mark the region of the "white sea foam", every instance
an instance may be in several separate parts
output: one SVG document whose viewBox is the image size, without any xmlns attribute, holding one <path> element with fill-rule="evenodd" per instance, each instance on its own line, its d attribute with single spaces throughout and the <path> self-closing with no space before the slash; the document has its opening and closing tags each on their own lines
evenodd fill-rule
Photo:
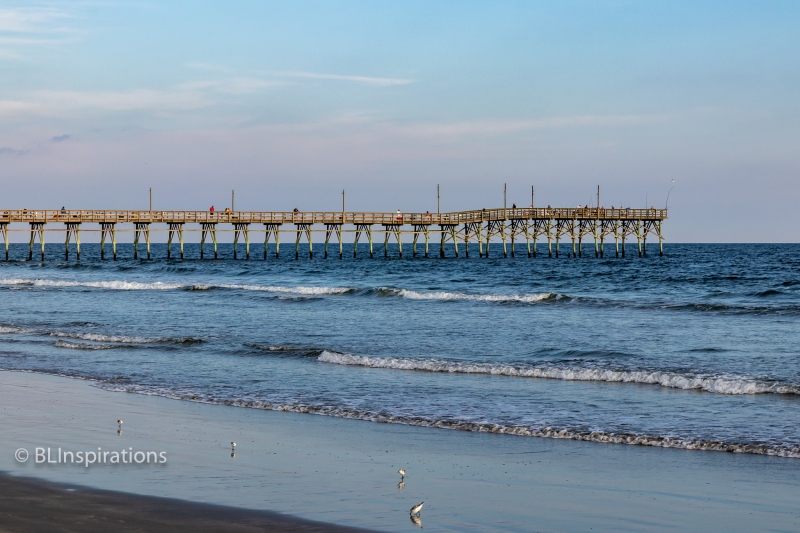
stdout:
<svg viewBox="0 0 800 533">
<path fill-rule="evenodd" d="M 464 293 L 439 291 L 423 292 L 406 289 L 401 289 L 397 291 L 397 295 L 404 298 L 420 300 L 462 300 L 496 302 L 509 302 L 534 303 L 552 299 L 555 300 L 564 298 L 565 296 L 549 292 L 534 294 L 512 294 L 508 295 L 494 294 L 470 294 Z"/>
<path fill-rule="evenodd" d="M 584 431 L 567 428 L 537 427 L 452 420 L 438 420 L 429 418 L 404 415 L 394 415 L 357 409 L 303 404 L 287 404 L 262 400 L 222 399 L 187 391 L 178 391 L 166 388 L 122 384 L 106 382 L 97 385 L 109 391 L 133 393 L 206 403 L 256 409 L 313 414 L 377 422 L 477 432 L 483 432 L 522 436 L 586 441 L 602 443 L 634 445 L 692 450 L 756 454 L 800 459 L 800 447 L 743 443 L 729 443 L 718 441 L 653 435 L 627 434 L 599 431 Z"/>
<path fill-rule="evenodd" d="M 59 340 L 55 342 L 54 346 L 60 348 L 83 350 L 102 350 L 120 348 L 120 345 L 106 344 L 95 344 L 73 343 Z"/>
<path fill-rule="evenodd" d="M 164 342 L 168 342 L 174 340 L 167 338 L 152 338 L 131 336 L 119 335 L 107 335 L 91 333 L 69 332 L 52 332 L 49 336 L 64 338 L 80 339 L 95 342 L 104 342 L 130 344 L 143 344 Z"/>
<path fill-rule="evenodd" d="M 762 381 L 744 378 L 717 376 L 705 376 L 673 373 L 660 371 L 634 370 L 613 370 L 597 368 L 581 368 L 554 366 L 536 367 L 481 363 L 472 363 L 435 359 L 422 359 L 362 356 L 332 352 L 326 350 L 319 355 L 318 360 L 325 363 L 404 370 L 452 373 L 483 374 L 516 377 L 554 379 L 573 381 L 589 381 L 652 384 L 665 387 L 689 390 L 700 390 L 714 393 L 735 395 L 772 393 L 779 394 L 800 394 L 800 385 Z"/>
<path fill-rule="evenodd" d="M 11 326 L 0 326 L 0 334 L 9 334 L 30 333 L 35 330 L 30 329 Z"/>
<path fill-rule="evenodd" d="M 20 278 L 22 279 L 0 279 L 0 285 L 16 285 L 38 287 L 52 287 L 57 288 L 82 287 L 112 290 L 169 290 L 186 289 L 197 290 L 226 289 L 256 291 L 304 295 L 328 295 L 343 294 L 354 289 L 346 287 L 324 287 L 302 286 L 293 287 L 253 285 L 247 284 L 182 284 L 159 282 L 109 281 L 45 280 L 47 279 Z"/>
<path fill-rule="evenodd" d="M 5 285 L 21 285 L 37 287 L 81 287 L 96 288 L 114 290 L 172 290 L 184 287 L 184 285 L 159 282 L 146 283 L 127 281 L 83 281 L 61 280 L 31 279 L 0 279 L 0 284 Z"/>
<path fill-rule="evenodd" d="M 222 284 L 215 286 L 220 288 L 281 293 L 304 295 L 330 295 L 343 294 L 351 291 L 354 289 L 346 287 L 325 287 L 303 286 L 290 287 L 276 286 L 269 286 L 233 284 Z"/>
</svg>

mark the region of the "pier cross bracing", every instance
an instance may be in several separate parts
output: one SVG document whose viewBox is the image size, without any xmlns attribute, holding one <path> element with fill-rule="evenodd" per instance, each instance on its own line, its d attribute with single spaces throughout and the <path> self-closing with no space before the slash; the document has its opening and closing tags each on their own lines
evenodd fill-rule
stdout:
<svg viewBox="0 0 800 533">
<path fill-rule="evenodd" d="M 383 234 L 383 254 L 388 255 L 389 241 L 395 241 L 402 258 L 405 235 L 411 237 L 412 256 L 418 256 L 418 245 L 425 257 L 429 256 L 432 238 L 439 241 L 439 257 L 445 257 L 445 248 L 452 245 L 455 256 L 459 256 L 459 243 L 463 243 L 465 256 L 469 257 L 471 242 L 477 243 L 479 257 L 489 257 L 490 242 L 501 243 L 504 257 L 516 255 L 516 245 L 524 240 L 528 257 L 536 257 L 539 241 L 547 241 L 547 256 L 560 257 L 562 240 L 569 239 L 571 243 L 570 257 L 583 257 L 583 239 L 592 239 L 595 257 L 604 257 L 605 238 L 614 238 L 615 257 L 625 257 L 627 237 L 636 237 L 638 256 L 647 254 L 647 235 L 652 234 L 659 239 L 659 254 L 663 255 L 662 222 L 667 219 L 667 209 L 591 208 L 501 208 L 441 213 L 315 211 L 311 212 L 194 211 L 108 210 L 0 210 L 0 230 L 5 246 L 5 259 L 9 257 L 9 235 L 10 229 L 11 224 L 29 224 L 29 259 L 33 259 L 35 244 L 38 239 L 43 261 L 45 257 L 45 231 L 63 231 L 65 235 L 65 258 L 69 259 L 70 243 L 74 242 L 77 259 L 80 259 L 80 231 L 100 232 L 100 255 L 105 260 L 106 243 L 110 241 L 112 257 L 117 260 L 117 232 L 133 232 L 133 258 L 139 259 L 139 245 L 144 241 L 147 259 L 151 259 L 150 236 L 152 231 L 168 231 L 167 258 L 172 258 L 172 243 L 177 236 L 180 258 L 184 258 L 184 231 L 201 232 L 200 257 L 204 258 L 208 240 L 217 259 L 217 232 L 233 232 L 234 259 L 238 258 L 238 245 L 244 240 L 245 258 L 250 259 L 251 233 L 259 231 L 264 233 L 263 258 L 267 259 L 272 239 L 275 257 L 279 256 L 281 235 L 289 233 L 294 239 L 295 258 L 299 257 L 300 244 L 303 239 L 308 243 L 309 258 L 313 258 L 313 233 L 324 232 L 324 257 L 327 257 L 331 238 L 338 247 L 339 258 L 343 258 L 343 239 L 345 232 L 354 233 L 354 258 L 358 253 L 360 239 L 366 239 L 370 257 L 374 257 L 373 234 Z M 84 224 L 98 225 L 84 230 Z"/>
</svg>

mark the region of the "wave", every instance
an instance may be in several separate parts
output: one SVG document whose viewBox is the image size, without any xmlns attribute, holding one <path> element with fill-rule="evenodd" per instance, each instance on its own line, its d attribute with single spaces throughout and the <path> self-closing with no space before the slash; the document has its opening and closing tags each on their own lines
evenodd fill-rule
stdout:
<svg viewBox="0 0 800 533">
<path fill-rule="evenodd" d="M 495 294 L 471 294 L 455 292 L 436 291 L 428 292 L 423 292 L 406 289 L 394 289 L 399 297 L 418 300 L 441 300 L 445 301 L 462 300 L 494 302 L 507 302 L 534 303 L 546 301 L 571 300 L 571 297 L 564 295 L 550 292 L 534 294 L 511 294 L 507 295 Z"/>
<path fill-rule="evenodd" d="M 96 344 L 74 343 L 59 340 L 54 343 L 54 346 L 60 348 L 83 350 L 102 350 L 124 348 L 130 348 L 130 345 L 110 344 Z"/>
<path fill-rule="evenodd" d="M 96 288 L 112 290 L 173 290 L 186 287 L 183 285 L 159 282 L 144 283 L 140 282 L 122 281 L 80 281 L 58 280 L 34 279 L 0 279 L 0 285 L 19 285 L 37 287 L 79 287 Z"/>
<path fill-rule="evenodd" d="M 106 382 L 96 384 L 101 388 L 115 392 L 125 392 L 219 405 L 256 409 L 321 415 L 383 423 L 389 423 L 445 429 L 533 437 L 586 441 L 599 443 L 632 445 L 705 451 L 719 451 L 733 453 L 743 453 L 793 458 L 800 458 L 800 447 L 767 444 L 733 443 L 711 440 L 683 438 L 668 436 L 608 432 L 604 431 L 587 431 L 570 428 L 534 427 L 519 425 L 484 423 L 455 420 L 439 420 L 425 417 L 390 414 L 350 408 L 301 404 L 286 404 L 261 400 L 227 399 L 212 398 L 200 393 L 180 392 L 168 389 L 138 385 L 127 385 Z"/>
<path fill-rule="evenodd" d="M 580 368 L 553 366 L 544 367 L 462 362 L 447 360 L 360 356 L 333 352 L 326 350 L 319 355 L 318 360 L 325 363 L 374 368 L 450 373 L 481 374 L 515 377 L 550 379 L 573 381 L 590 381 L 647 384 L 686 390 L 699 390 L 713 393 L 733 395 L 760 394 L 770 393 L 777 394 L 800 394 L 800 385 L 724 376 L 706 376 L 647 370 L 616 370 L 597 368 Z"/>
<path fill-rule="evenodd" d="M 148 344 L 163 343 L 186 344 L 198 344 L 204 342 L 200 339 L 191 337 L 155 337 L 153 338 L 121 335 L 107 335 L 92 333 L 68 332 L 52 332 L 49 336 L 64 338 L 80 339 L 95 342 L 104 342 L 128 344 Z"/>
<path fill-rule="evenodd" d="M 35 330 L 13 326 L 0 325 L 0 334 L 10 334 L 31 333 L 35 331 Z"/>
<path fill-rule="evenodd" d="M 57 288 L 82 287 L 112 290 L 183 290 L 202 291 L 216 289 L 224 289 L 256 291 L 305 295 L 331 295 L 348 293 L 355 289 L 347 287 L 325 287 L 303 286 L 290 287 L 276 286 L 268 286 L 241 284 L 182 284 L 159 282 L 111 281 L 89 281 L 55 280 L 20 278 L 22 279 L 0 279 L 0 285 L 16 285 L 38 287 L 52 287 Z"/>
<path fill-rule="evenodd" d="M 617 307 L 649 310 L 653 309 L 684 312 L 746 314 L 764 315 L 800 313 L 800 305 L 791 304 L 775 305 L 755 305 L 746 303 L 706 302 L 658 302 L 616 299 L 588 296 L 576 296 L 552 292 L 508 294 L 486 294 L 449 291 L 428 291 L 403 288 L 381 287 L 366 288 L 323 286 L 287 286 L 244 284 L 206 284 L 202 283 L 184 284 L 163 282 L 111 281 L 52 280 L 28 278 L 0 279 L 0 285 L 27 287 L 60 288 L 81 287 L 111 290 L 176 290 L 199 291 L 222 290 L 255 291 L 291 296 L 302 296 L 371 295 L 428 301 L 468 301 L 507 304 L 571 303 L 576 302 L 585 305 L 601 307 Z M 766 291 L 759 296 L 762 301 L 775 291 Z"/>
</svg>

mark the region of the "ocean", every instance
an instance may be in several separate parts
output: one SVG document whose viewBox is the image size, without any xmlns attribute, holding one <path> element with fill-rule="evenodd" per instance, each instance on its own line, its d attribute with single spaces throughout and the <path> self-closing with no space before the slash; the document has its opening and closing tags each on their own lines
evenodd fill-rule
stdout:
<svg viewBox="0 0 800 533">
<path fill-rule="evenodd" d="M 47 261 L 25 261 L 28 245 L 12 244 L 10 262 L 0 261 L 0 369 L 46 373 L 87 379 L 100 389 L 256 409 L 288 411 L 387 423 L 506 434 L 508 439 L 548 438 L 688 449 L 702 453 L 735 452 L 800 458 L 800 245 L 666 244 L 663 258 L 652 246 L 647 257 L 637 257 L 632 246 L 626 258 L 596 258 L 589 245 L 583 258 L 550 258 L 542 246 L 537 257 L 503 258 L 500 244 L 492 244 L 492 258 L 478 258 L 475 243 L 470 258 L 436 257 L 399 258 L 394 245 L 385 259 L 380 244 L 371 260 L 362 243 L 359 258 L 352 258 L 352 245 L 345 245 L 344 260 L 316 252 L 312 261 L 302 249 L 299 261 L 288 245 L 280 258 L 263 260 L 256 246 L 250 260 L 232 260 L 232 245 L 220 245 L 220 260 L 199 260 L 199 245 L 186 245 L 186 260 L 166 260 L 165 244 L 153 245 L 153 260 L 132 260 L 132 245 L 118 245 L 120 261 L 100 260 L 98 244 L 83 244 L 81 261 L 63 259 L 63 245 L 48 245 Z"/>
</svg>

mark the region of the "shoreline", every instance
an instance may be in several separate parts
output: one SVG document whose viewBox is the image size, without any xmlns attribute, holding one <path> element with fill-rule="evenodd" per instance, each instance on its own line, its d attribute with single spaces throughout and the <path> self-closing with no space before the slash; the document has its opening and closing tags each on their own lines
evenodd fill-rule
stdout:
<svg viewBox="0 0 800 533">
<path fill-rule="evenodd" d="M 263 531 L 317 533 L 369 533 L 373 530 L 343 526 L 308 520 L 275 512 L 253 510 L 166 498 L 139 495 L 49 482 L 38 479 L 14 476 L 0 471 L 0 530 L 12 532 L 51 531 L 58 530 L 102 533 L 111 529 L 124 532 L 129 531 L 205 533 L 216 532 L 246 533 Z"/>
<path fill-rule="evenodd" d="M 685 450 L 602 444 L 558 439 L 511 439 L 502 435 L 379 423 L 365 424 L 358 420 L 179 401 L 155 396 L 116 393 L 92 386 L 90 381 L 29 372 L 0 372 L 0 470 L 12 473 L 11 480 L 34 477 L 56 483 L 124 493 L 123 497 L 159 497 L 201 506 L 207 504 L 271 515 L 275 511 L 321 523 L 388 531 L 409 531 L 408 508 L 421 501 L 426 502 L 421 518 L 426 530 L 445 531 L 584 531 L 591 528 L 624 531 L 721 528 L 736 532 L 762 529 L 797 530 L 800 524 L 795 502 L 800 498 L 800 465 L 786 459 L 745 454 L 701 454 Z M 97 448 L 165 451 L 170 459 L 166 465 L 52 465 L 15 462 L 13 450 L 38 446 L 76 450 Z M 396 471 L 401 467 L 409 471 L 401 487 Z M 117 433 L 116 419 L 124 419 L 122 434 Z M 237 441 L 235 457 L 231 455 L 230 441 Z"/>
</svg>

